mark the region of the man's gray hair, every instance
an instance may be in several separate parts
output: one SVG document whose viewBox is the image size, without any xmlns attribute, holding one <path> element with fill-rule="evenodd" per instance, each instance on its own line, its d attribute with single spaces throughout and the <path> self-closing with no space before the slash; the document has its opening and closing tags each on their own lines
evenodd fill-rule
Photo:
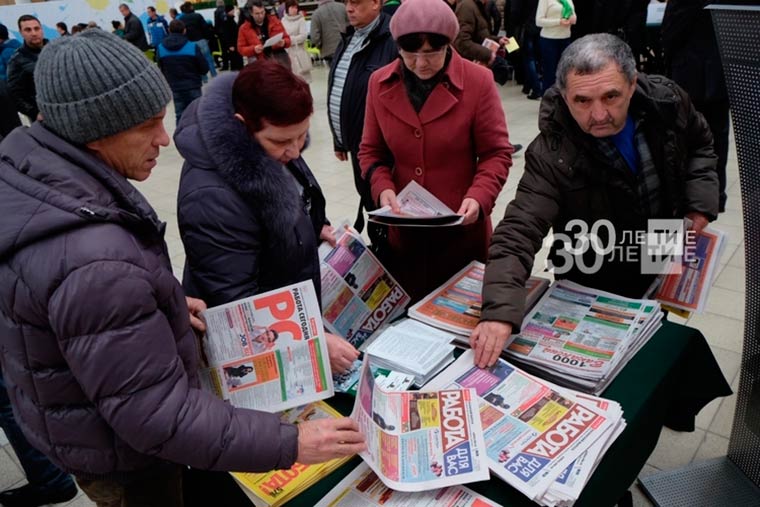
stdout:
<svg viewBox="0 0 760 507">
<path fill-rule="evenodd" d="M 565 92 L 567 84 L 567 76 L 572 72 L 582 75 L 592 74 L 601 70 L 611 63 L 615 64 L 631 84 L 637 75 L 636 62 L 629 46 L 619 37 L 609 34 L 590 34 L 576 40 L 565 49 L 558 64 L 556 75 L 557 84 L 561 91 Z"/>
</svg>

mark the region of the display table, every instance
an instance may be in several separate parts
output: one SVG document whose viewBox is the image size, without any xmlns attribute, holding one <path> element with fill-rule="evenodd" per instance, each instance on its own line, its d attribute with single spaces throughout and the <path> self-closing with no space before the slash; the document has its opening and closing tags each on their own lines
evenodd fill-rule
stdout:
<svg viewBox="0 0 760 507">
<path fill-rule="evenodd" d="M 730 386 L 726 381 L 702 334 L 697 330 L 681 325 L 665 322 L 663 326 L 619 374 L 602 396 L 618 401 L 622 406 L 628 426 L 609 450 L 575 506 L 603 507 L 615 505 L 632 484 L 656 445 L 663 425 L 679 431 L 693 431 L 696 413 L 713 399 L 731 394 Z M 529 499 L 499 479 L 467 485 L 506 507 L 535 506 Z M 312 507 L 350 471 L 360 463 L 358 456 L 286 505 Z M 349 414 L 353 406 L 353 396 L 337 395 L 328 402 L 342 413 Z M 240 505 L 226 495 L 219 496 L 220 490 L 215 488 L 218 500 L 224 497 L 223 505 Z M 240 498 L 242 492 L 238 490 L 233 496 Z"/>
</svg>

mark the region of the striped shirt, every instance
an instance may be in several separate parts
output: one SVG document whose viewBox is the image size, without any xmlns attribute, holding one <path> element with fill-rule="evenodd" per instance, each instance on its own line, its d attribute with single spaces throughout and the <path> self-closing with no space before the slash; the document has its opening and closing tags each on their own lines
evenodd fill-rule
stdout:
<svg viewBox="0 0 760 507">
<path fill-rule="evenodd" d="M 364 47 L 369 35 L 379 23 L 381 17 L 379 16 L 363 28 L 357 29 L 349 41 L 347 46 L 335 68 L 333 80 L 333 86 L 329 95 L 328 104 L 329 119 L 334 131 L 338 146 L 343 144 L 340 120 L 340 115 L 342 104 L 342 96 L 347 76 L 353 56 Z"/>
</svg>

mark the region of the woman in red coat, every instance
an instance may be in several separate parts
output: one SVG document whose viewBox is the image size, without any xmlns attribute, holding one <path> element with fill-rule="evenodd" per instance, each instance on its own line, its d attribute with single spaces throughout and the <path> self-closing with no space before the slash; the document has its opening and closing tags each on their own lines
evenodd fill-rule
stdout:
<svg viewBox="0 0 760 507">
<path fill-rule="evenodd" d="M 464 217 L 463 225 L 453 227 L 423 228 L 389 227 L 390 252 L 384 260 L 388 268 L 414 300 L 418 300 L 441 284 L 472 260 L 485 262 L 492 229 L 490 217 L 495 201 L 507 178 L 513 149 L 509 142 L 505 117 L 490 69 L 462 59 L 449 45 L 460 29 L 456 17 L 442 0 L 406 0 L 392 17 L 390 30 L 400 48 L 398 60 L 376 71 L 370 78 L 363 135 L 359 157 L 364 177 L 369 179 L 373 198 L 380 206 L 390 205 L 397 212 L 396 194 L 414 180 Z"/>
</svg>

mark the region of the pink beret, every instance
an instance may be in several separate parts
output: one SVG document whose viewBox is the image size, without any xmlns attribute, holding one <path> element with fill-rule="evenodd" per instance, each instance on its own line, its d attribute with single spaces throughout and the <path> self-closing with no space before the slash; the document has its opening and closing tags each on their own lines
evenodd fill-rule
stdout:
<svg viewBox="0 0 760 507">
<path fill-rule="evenodd" d="M 395 40 L 404 35 L 416 33 L 431 33 L 443 35 L 452 41 L 456 38 L 459 32 L 459 25 L 456 16 L 445 0 L 402 0 L 401 5 L 392 16 L 390 24 L 390 31 Z"/>
</svg>

